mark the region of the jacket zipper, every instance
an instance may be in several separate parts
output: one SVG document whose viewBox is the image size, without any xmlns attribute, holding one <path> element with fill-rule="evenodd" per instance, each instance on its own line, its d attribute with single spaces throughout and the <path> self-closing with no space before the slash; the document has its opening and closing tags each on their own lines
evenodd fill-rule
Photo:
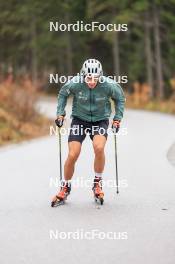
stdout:
<svg viewBox="0 0 175 264">
<path fill-rule="evenodd" d="M 90 90 L 90 109 L 91 119 L 91 123 L 92 121 L 92 116 L 91 103 L 91 92 L 92 94 L 91 88 L 89 88 Z"/>
</svg>

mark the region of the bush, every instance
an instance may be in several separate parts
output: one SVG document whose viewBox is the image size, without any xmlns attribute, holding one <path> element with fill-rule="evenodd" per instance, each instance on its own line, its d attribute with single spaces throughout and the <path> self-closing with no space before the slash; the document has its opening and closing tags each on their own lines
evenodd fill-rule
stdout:
<svg viewBox="0 0 175 264">
<path fill-rule="evenodd" d="M 36 114 L 35 105 L 37 98 L 37 92 L 32 85 L 26 84 L 28 83 L 23 83 L 23 85 L 17 84 L 11 84 L 10 86 L 5 83 L 0 85 L 0 107 L 4 109 L 9 113 L 17 117 L 18 120 L 23 122 L 30 121 L 35 118 Z"/>
</svg>

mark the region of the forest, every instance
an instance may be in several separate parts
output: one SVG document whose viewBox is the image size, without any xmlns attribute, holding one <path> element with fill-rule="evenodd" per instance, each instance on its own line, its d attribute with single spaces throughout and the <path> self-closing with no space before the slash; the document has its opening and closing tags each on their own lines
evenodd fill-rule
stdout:
<svg viewBox="0 0 175 264">
<path fill-rule="evenodd" d="M 174 61 L 175 55 L 175 0 L 163 1 L 165 0 L 126 0 L 122 1 L 116 0 L 67 0 L 63 1 L 57 0 L 32 0 L 28 1 L 10 0 L 6 1 L 0 0 L 0 71 L 2 81 L 11 70 L 16 78 L 25 74 L 31 77 L 33 82 L 40 84 L 41 88 L 48 89 L 48 75 L 55 72 L 61 75 L 73 75 L 80 71 L 81 65 L 86 58 L 93 57 L 98 59 L 102 62 L 105 73 L 109 75 L 122 76 L 128 76 L 128 83 L 124 85 L 124 89 L 131 92 L 138 82 L 141 84 L 146 83 L 149 87 L 149 94 L 150 98 L 156 97 L 161 99 L 170 97 L 174 91 L 175 65 Z M 80 20 L 85 24 L 94 21 L 105 24 L 127 24 L 127 31 L 101 31 L 95 30 L 91 32 L 87 31 L 66 31 L 50 32 L 50 21 L 54 23 L 66 24 L 75 23 Z"/>
</svg>

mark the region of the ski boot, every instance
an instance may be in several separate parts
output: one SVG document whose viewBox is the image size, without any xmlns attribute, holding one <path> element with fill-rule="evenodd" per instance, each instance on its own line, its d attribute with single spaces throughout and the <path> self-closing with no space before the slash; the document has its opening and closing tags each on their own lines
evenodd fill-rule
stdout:
<svg viewBox="0 0 175 264">
<path fill-rule="evenodd" d="M 102 206 L 104 202 L 104 192 L 102 190 L 102 182 L 101 178 L 97 179 L 95 177 L 94 182 L 94 184 L 92 189 L 94 194 L 94 198 L 96 203 L 100 203 Z"/>
<path fill-rule="evenodd" d="M 68 195 L 70 194 L 71 188 L 71 184 L 69 183 L 63 183 L 61 186 L 61 188 L 59 192 L 53 199 L 51 203 L 51 207 L 54 207 L 64 204 L 65 200 L 66 200 Z"/>
</svg>

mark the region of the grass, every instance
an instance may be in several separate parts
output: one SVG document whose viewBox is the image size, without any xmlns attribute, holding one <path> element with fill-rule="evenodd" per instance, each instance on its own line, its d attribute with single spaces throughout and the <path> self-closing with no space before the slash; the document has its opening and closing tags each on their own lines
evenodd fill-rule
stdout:
<svg viewBox="0 0 175 264">
<path fill-rule="evenodd" d="M 23 140 L 27 140 L 38 137 L 48 134 L 50 124 L 50 120 L 49 120 L 45 117 L 39 114 L 31 121 L 29 122 L 22 122 L 14 119 L 12 123 L 9 120 L 9 113 L 7 113 L 7 117 L 6 119 L 0 115 L 0 146 L 13 143 L 17 143 L 23 141 Z"/>
<path fill-rule="evenodd" d="M 126 107 L 128 108 L 137 109 L 141 109 L 150 111 L 163 112 L 161 113 L 175 114 L 175 100 L 171 99 L 167 100 L 158 100 L 156 99 L 152 100 L 148 100 L 144 101 L 138 100 L 138 98 L 135 99 L 133 95 L 132 96 L 128 96 L 127 94 Z"/>
<path fill-rule="evenodd" d="M 48 134 L 50 124 L 50 120 L 38 113 L 35 109 L 35 104 L 39 95 L 32 85 L 25 87 L 24 85 L 14 84 L 7 85 L 2 83 L 0 86 L 0 146 L 13 143 L 17 143 L 22 141 L 42 136 Z"/>
</svg>

